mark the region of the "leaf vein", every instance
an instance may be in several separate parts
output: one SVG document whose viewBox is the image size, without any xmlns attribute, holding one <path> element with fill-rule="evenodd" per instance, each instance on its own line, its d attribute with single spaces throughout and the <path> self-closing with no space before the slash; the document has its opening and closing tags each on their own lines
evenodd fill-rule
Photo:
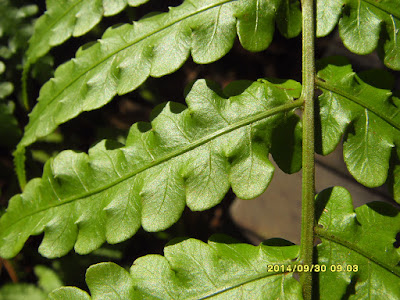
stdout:
<svg viewBox="0 0 400 300">
<path fill-rule="evenodd" d="M 208 10 L 218 6 L 222 5 L 235 0 L 225 0 L 218 3 L 207 6 L 201 9 L 182 16 L 168 23 L 167 24 L 148 33 L 143 36 L 136 39 L 132 42 L 118 49 L 107 55 L 96 63 L 92 65 L 86 69 L 69 82 L 62 88 L 61 88 L 59 92 L 55 94 L 56 95 L 47 102 L 51 103 L 57 99 L 67 88 L 71 86 L 83 76 L 85 76 L 87 73 L 103 63 L 111 57 L 124 50 L 144 40 L 149 37 L 166 29 L 184 20 Z M 43 108 L 38 112 L 39 116 L 47 106 L 42 106 Z M 38 119 L 33 119 L 32 124 L 37 122 Z"/>
<path fill-rule="evenodd" d="M 382 268 L 400 278 L 400 271 L 392 267 L 381 261 L 379 261 L 379 259 L 374 257 L 370 257 L 364 250 L 354 245 L 347 241 L 333 235 L 321 228 L 315 227 L 314 230 L 316 234 L 319 238 L 327 240 L 334 243 L 338 244 L 355 252 L 364 257 L 367 261 L 371 261 L 373 262 Z"/>
<path fill-rule="evenodd" d="M 225 134 L 252 123 L 266 118 L 284 111 L 287 111 L 299 107 L 303 105 L 303 101 L 299 98 L 298 100 L 288 103 L 279 106 L 241 120 L 216 131 L 199 139 L 191 144 L 187 145 L 153 161 L 145 166 L 133 171 L 118 179 L 96 189 L 89 191 L 64 199 L 65 201 L 54 204 L 54 203 L 33 211 L 17 220 L 14 224 L 11 224 L 3 229 L 5 230 L 26 218 L 46 210 L 75 201 L 86 198 L 88 198 L 93 195 L 100 193 L 105 190 L 123 182 L 147 170 L 180 155 L 190 151 L 215 139 Z"/>
</svg>

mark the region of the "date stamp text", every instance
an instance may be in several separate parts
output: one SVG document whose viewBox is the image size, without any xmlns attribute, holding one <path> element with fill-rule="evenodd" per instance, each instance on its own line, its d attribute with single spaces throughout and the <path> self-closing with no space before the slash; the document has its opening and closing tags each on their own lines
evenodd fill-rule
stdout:
<svg viewBox="0 0 400 300">
<path fill-rule="evenodd" d="M 296 272 L 300 273 L 305 272 L 317 272 L 315 273 L 331 271 L 332 272 L 358 272 L 359 268 L 358 265 L 335 264 L 327 266 L 328 265 L 320 264 L 305 265 L 301 264 L 288 265 L 282 264 L 272 264 L 268 266 L 268 272 L 276 272 L 276 273 L 280 272 L 284 273 L 289 272 Z"/>
</svg>

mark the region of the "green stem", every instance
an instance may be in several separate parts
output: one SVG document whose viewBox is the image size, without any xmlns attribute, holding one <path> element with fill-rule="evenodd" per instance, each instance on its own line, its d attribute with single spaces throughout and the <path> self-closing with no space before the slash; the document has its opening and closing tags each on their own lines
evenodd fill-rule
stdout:
<svg viewBox="0 0 400 300">
<path fill-rule="evenodd" d="M 17 147 L 17 148 L 14 152 L 13 151 L 15 172 L 16 172 L 18 181 L 22 192 L 24 190 L 26 184 L 26 180 L 25 163 L 26 158 L 25 151 L 26 153 L 25 148 L 21 147 Z"/>
<path fill-rule="evenodd" d="M 27 61 L 24 66 L 22 76 L 22 98 L 24 107 L 28 112 L 29 108 L 29 102 L 27 88 L 27 84 L 28 76 L 30 68 L 30 64 L 29 61 Z"/>
<path fill-rule="evenodd" d="M 303 162 L 302 197 L 302 215 L 301 232 L 300 263 L 307 265 L 311 265 L 313 261 L 314 233 L 314 216 L 315 176 L 314 147 L 314 95 L 315 73 L 314 42 L 315 33 L 314 20 L 314 0 L 302 0 L 302 41 L 303 45 L 302 54 L 302 91 L 301 98 L 304 102 L 303 127 L 303 153 L 302 158 Z M 300 281 L 302 286 L 304 299 L 311 299 L 312 295 L 312 273 L 308 272 L 304 272 L 300 274 Z"/>
</svg>

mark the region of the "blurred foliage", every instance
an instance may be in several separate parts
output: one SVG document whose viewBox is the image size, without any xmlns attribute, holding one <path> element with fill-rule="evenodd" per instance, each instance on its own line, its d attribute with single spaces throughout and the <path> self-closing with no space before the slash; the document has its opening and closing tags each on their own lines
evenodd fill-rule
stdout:
<svg viewBox="0 0 400 300">
<path fill-rule="evenodd" d="M 0 300 L 18 300 L 22 299 L 37 300 L 43 300 L 47 298 L 47 294 L 59 287 L 63 285 L 63 283 L 55 271 L 49 268 L 42 265 L 38 265 L 34 267 L 34 272 L 38 280 L 37 285 L 33 284 L 23 283 L 6 284 L 0 288 Z"/>
</svg>

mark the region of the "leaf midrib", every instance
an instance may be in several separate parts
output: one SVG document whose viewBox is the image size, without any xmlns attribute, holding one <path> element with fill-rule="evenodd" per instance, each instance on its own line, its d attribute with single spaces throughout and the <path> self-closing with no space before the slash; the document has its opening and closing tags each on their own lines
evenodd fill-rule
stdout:
<svg viewBox="0 0 400 300">
<path fill-rule="evenodd" d="M 328 90 L 334 93 L 344 97 L 353 102 L 370 111 L 389 124 L 399 131 L 400 131 L 400 124 L 373 107 L 367 103 L 366 103 L 359 98 L 343 90 L 344 89 L 337 88 L 329 83 L 317 78 L 316 81 L 317 86 L 323 89 Z"/>
<path fill-rule="evenodd" d="M 214 297 L 214 296 L 222 294 L 231 290 L 259 280 L 278 275 L 291 274 L 294 272 L 269 272 L 267 271 L 262 273 L 257 276 L 251 277 L 247 279 L 241 281 L 225 288 L 221 288 L 217 291 L 205 296 L 203 296 L 200 298 L 196 297 L 190 299 L 196 300 L 194 299 L 199 300 L 208 299 Z M 285 266 L 286 267 L 290 266 L 293 270 L 295 266 L 299 264 L 291 263 L 285 263 L 275 262 L 272 264 L 279 265 L 279 267 Z"/>
<path fill-rule="evenodd" d="M 189 144 L 182 148 L 172 152 L 158 159 L 151 162 L 147 165 L 132 172 L 108 184 L 88 192 L 81 193 L 81 194 L 64 199 L 62 202 L 58 202 L 38 209 L 22 217 L 15 221 L 10 225 L 3 229 L 3 232 L 24 219 L 52 208 L 67 204 L 77 200 L 83 199 L 92 196 L 119 184 L 140 173 L 167 161 L 192 150 L 223 135 L 250 124 L 279 113 L 294 109 L 303 105 L 303 100 L 299 99 L 268 110 L 258 114 L 248 117 L 214 132 L 199 139 L 191 144 Z"/>
<path fill-rule="evenodd" d="M 321 238 L 340 245 L 352 251 L 353 251 L 362 256 L 366 259 L 373 262 L 374 263 L 389 272 L 395 275 L 400 278 L 400 271 L 397 270 L 392 268 L 391 266 L 386 263 L 379 260 L 378 258 L 372 257 L 365 251 L 361 248 L 356 245 L 349 242 L 328 232 L 329 231 L 322 229 L 324 228 L 315 227 L 314 230 L 316 234 L 317 237 Z"/>
<path fill-rule="evenodd" d="M 184 20 L 208 10 L 230 2 L 235 1 L 236 0 L 220 0 L 220 1 L 207 6 L 183 16 L 181 16 L 176 19 L 169 22 L 165 25 L 154 30 L 137 39 L 130 43 L 115 51 L 114 51 L 86 69 L 63 87 L 57 94 L 46 103 L 46 106 L 42 106 L 42 108 L 36 114 L 41 115 L 43 111 L 67 89 L 82 77 L 89 72 L 101 64 L 106 61 L 111 57 L 124 50 L 144 40 L 149 37 L 166 29 Z M 39 118 L 37 118 L 32 121 L 32 124 L 29 129 L 34 128 L 34 124 L 38 122 Z M 31 143 L 22 143 L 23 139 L 19 146 L 21 147 L 29 145 Z M 26 135 L 25 133 L 24 137 L 25 139 Z M 36 134 L 35 134 L 37 136 L 41 136 Z"/>
</svg>

